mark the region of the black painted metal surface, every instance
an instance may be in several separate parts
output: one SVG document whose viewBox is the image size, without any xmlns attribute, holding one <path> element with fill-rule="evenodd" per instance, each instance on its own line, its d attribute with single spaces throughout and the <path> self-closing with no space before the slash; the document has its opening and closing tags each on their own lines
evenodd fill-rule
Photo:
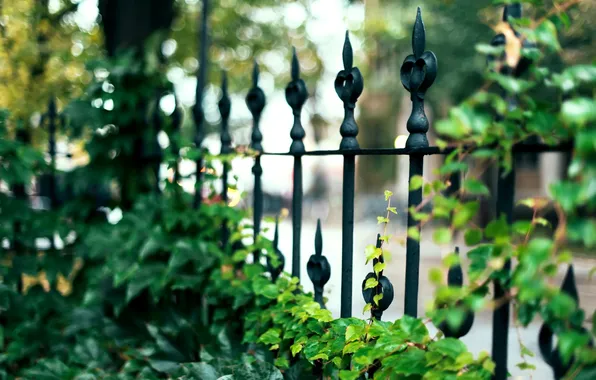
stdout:
<svg viewBox="0 0 596 380">
<path fill-rule="evenodd" d="M 307 272 L 313 284 L 314 290 L 314 300 L 320 304 L 322 308 L 325 308 L 323 296 L 324 288 L 325 284 L 329 281 L 331 273 L 331 267 L 326 257 L 322 255 L 323 242 L 322 237 L 321 222 L 319 218 L 317 221 L 317 226 L 315 236 L 315 252 L 309 259 L 307 266 Z"/>
<path fill-rule="evenodd" d="M 263 138 L 259 128 L 259 124 L 262 111 L 265 105 L 265 96 L 263 90 L 258 86 L 259 74 L 259 68 L 256 60 L 254 63 L 252 81 L 253 79 L 253 86 L 249 91 L 246 98 L 246 103 L 253 117 L 253 127 L 251 135 L 251 148 L 256 152 L 255 163 L 252 170 L 254 177 L 253 204 L 253 238 L 256 243 L 260 232 L 261 221 L 263 212 L 263 195 L 261 179 L 262 174 L 261 159 L 261 153 L 263 150 L 261 143 Z M 254 252 L 254 261 L 258 262 L 261 254 L 258 250 Z"/>
<path fill-rule="evenodd" d="M 290 152 L 294 157 L 293 184 L 292 211 L 293 244 L 292 251 L 292 275 L 299 278 L 301 274 L 300 254 L 301 240 L 302 210 L 303 189 L 302 160 L 301 154 L 305 151 L 303 140 L 305 136 L 305 132 L 301 122 L 301 112 L 308 95 L 305 83 L 300 77 L 299 64 L 295 49 L 293 49 L 291 69 L 292 80 L 286 88 L 285 92 L 286 100 L 292 110 L 294 118 L 293 126 L 290 133 L 292 139 L 292 143 L 290 147 Z"/>
<path fill-rule="evenodd" d="M 232 141 L 229 129 L 229 117 L 231 109 L 231 102 L 228 94 L 227 77 L 225 72 L 222 72 L 222 79 L 221 87 L 222 91 L 222 96 L 218 103 L 218 106 L 221 117 L 221 128 L 220 135 L 221 147 L 220 151 L 221 155 L 226 155 L 232 153 Z M 223 161 L 222 176 L 222 200 L 225 206 L 228 204 L 228 185 L 229 163 L 225 160 Z M 229 235 L 227 221 L 222 222 L 222 247 L 226 248 L 228 243 Z"/>
<path fill-rule="evenodd" d="M 354 207 L 355 185 L 355 157 L 349 150 L 359 149 L 357 138 L 358 128 L 354 116 L 355 104 L 363 89 L 363 79 L 358 68 L 353 66 L 353 52 L 347 31 L 343 49 L 343 61 L 344 69 L 338 73 L 335 82 L 335 89 L 344 106 L 344 118 L 340 128 L 341 140 L 340 149 L 344 151 L 342 215 L 342 260 L 341 293 L 341 310 L 340 314 L 342 318 L 351 316 L 352 309 L 353 253 Z"/>
<path fill-rule="evenodd" d="M 195 132 L 194 141 L 196 148 L 202 150 L 202 144 L 205 136 L 204 125 L 204 114 L 202 102 L 203 102 L 204 89 L 206 82 L 207 76 L 209 41 L 209 34 L 208 21 L 210 9 L 210 0 L 202 0 L 203 5 L 201 15 L 199 53 L 200 51 L 199 66 L 197 74 L 196 99 L 193 109 L 193 114 L 195 125 Z M 202 154 L 196 161 L 196 182 L 195 189 L 194 208 L 199 209 L 201 202 L 201 182 L 203 163 Z"/>
<path fill-rule="evenodd" d="M 363 281 L 362 286 L 362 294 L 364 299 L 367 304 L 372 304 L 371 314 L 376 320 L 380 320 L 384 311 L 388 309 L 394 298 L 394 289 L 392 284 L 388 278 L 383 275 L 384 270 L 380 270 L 378 277 L 378 285 L 374 288 L 365 289 L 366 281 L 371 278 L 377 278 L 374 272 L 369 272 Z M 384 263 L 384 259 L 382 255 L 377 259 L 373 259 L 373 268 L 378 263 Z M 377 234 L 376 248 L 381 248 L 382 243 L 380 234 Z M 374 301 L 374 296 L 382 293 L 382 297 L 378 302 L 378 306 Z"/>
</svg>

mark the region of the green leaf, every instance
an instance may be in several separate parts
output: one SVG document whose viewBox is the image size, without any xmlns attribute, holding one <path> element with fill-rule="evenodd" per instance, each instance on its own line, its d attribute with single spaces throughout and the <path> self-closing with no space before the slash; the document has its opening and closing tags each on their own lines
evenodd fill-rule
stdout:
<svg viewBox="0 0 596 380">
<path fill-rule="evenodd" d="M 557 51 L 561 49 L 558 39 L 556 27 L 553 22 L 548 19 L 544 21 L 535 29 L 534 34 L 538 42 L 552 50 Z"/>
<path fill-rule="evenodd" d="M 356 341 L 354 342 L 349 343 L 343 348 L 342 352 L 345 356 L 345 354 L 350 354 L 355 352 L 366 345 L 366 343 L 361 341 Z"/>
<path fill-rule="evenodd" d="M 561 109 L 561 117 L 564 122 L 568 124 L 574 124 L 583 125 L 596 120 L 596 101 L 593 99 L 583 97 L 581 98 L 576 98 L 563 102 Z"/>
<path fill-rule="evenodd" d="M 396 207 L 387 207 L 387 211 L 397 215 Z"/>
<path fill-rule="evenodd" d="M 143 260 L 158 251 L 160 247 L 160 244 L 157 239 L 153 236 L 152 236 L 147 240 L 146 240 L 139 254 L 140 259 Z"/>
<path fill-rule="evenodd" d="M 464 183 L 464 189 L 468 194 L 475 195 L 489 195 L 489 189 L 480 181 L 476 179 L 472 178 L 467 178 Z"/>
<path fill-rule="evenodd" d="M 258 342 L 263 343 L 268 345 L 279 344 L 281 341 L 280 335 L 282 331 L 278 328 L 271 328 L 264 333 L 259 337 Z"/>
<path fill-rule="evenodd" d="M 340 370 L 339 373 L 339 379 L 342 380 L 357 380 L 360 376 L 360 372 L 357 370 Z"/>
<path fill-rule="evenodd" d="M 482 239 L 482 230 L 478 228 L 471 228 L 467 230 L 466 230 L 464 234 L 464 240 L 466 244 L 466 245 L 471 246 L 478 244 Z"/>
<path fill-rule="evenodd" d="M 480 205 L 478 201 L 474 201 L 463 204 L 461 207 L 457 207 L 454 211 L 453 219 L 452 223 L 454 228 L 460 228 L 467 224 L 476 214 L 478 210 Z"/>
<path fill-rule="evenodd" d="M 368 278 L 365 283 L 365 290 L 368 289 L 374 288 L 378 286 L 378 282 L 376 278 L 372 277 L 370 278 Z"/>
<path fill-rule="evenodd" d="M 441 269 L 437 268 L 431 268 L 429 272 L 429 281 L 435 285 L 439 285 L 442 284 L 443 280 L 443 273 Z"/>
<path fill-rule="evenodd" d="M 382 300 L 383 296 L 383 294 L 381 293 L 379 294 L 377 294 L 373 296 L 373 300 L 374 304 L 378 306 L 379 305 L 379 301 Z"/>
<path fill-rule="evenodd" d="M 374 268 L 374 273 L 378 276 L 380 272 L 384 270 L 386 267 L 386 263 L 382 262 L 378 262 L 374 265 L 373 270 Z"/>
<path fill-rule="evenodd" d="M 419 175 L 415 175 L 410 178 L 409 185 L 409 191 L 412 191 L 417 190 L 421 188 L 423 184 L 423 177 Z"/>
<path fill-rule="evenodd" d="M 353 325 L 354 324 L 347 326 L 345 333 L 345 339 L 346 343 L 355 340 L 360 339 L 360 338 L 364 333 L 365 326 L 361 326 Z"/>
<path fill-rule="evenodd" d="M 274 361 L 274 365 L 279 368 L 282 369 L 286 369 L 290 367 L 290 364 L 287 358 L 285 357 L 279 357 Z"/>
<path fill-rule="evenodd" d="M 291 345 L 290 349 L 292 354 L 292 356 L 296 356 L 301 350 L 302 352 L 303 344 L 299 343 L 294 343 L 296 344 Z"/>
<path fill-rule="evenodd" d="M 383 367 L 390 368 L 392 373 L 407 375 L 423 375 L 427 370 L 426 365 L 425 352 L 419 349 L 411 347 L 407 350 L 397 355 L 390 356 L 382 360 Z"/>
<path fill-rule="evenodd" d="M 590 338 L 587 334 L 585 334 L 575 331 L 566 331 L 558 336 L 558 347 L 563 363 L 565 364 L 569 362 L 577 349 L 584 346 L 589 342 Z"/>
<path fill-rule="evenodd" d="M 447 244 L 451 242 L 452 234 L 451 230 L 449 228 L 445 227 L 438 227 L 440 228 L 436 228 L 433 234 L 433 241 L 438 244 Z"/>
<path fill-rule="evenodd" d="M 418 241 L 420 240 L 420 236 L 419 227 L 415 226 L 408 228 L 407 233 L 408 238 Z"/>
<path fill-rule="evenodd" d="M 495 72 L 492 72 L 487 75 L 489 79 L 495 81 L 505 90 L 510 93 L 517 94 L 524 92 L 530 89 L 534 86 L 534 83 L 507 75 L 499 74 Z"/>
<path fill-rule="evenodd" d="M 388 201 L 390 199 L 393 194 L 391 191 L 387 190 L 385 190 L 384 193 L 385 201 Z"/>
</svg>

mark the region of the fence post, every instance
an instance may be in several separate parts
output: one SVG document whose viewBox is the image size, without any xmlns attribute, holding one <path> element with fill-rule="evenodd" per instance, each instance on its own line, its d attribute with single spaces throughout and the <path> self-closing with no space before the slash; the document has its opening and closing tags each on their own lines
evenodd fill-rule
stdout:
<svg viewBox="0 0 596 380">
<path fill-rule="evenodd" d="M 176 160 L 174 168 L 173 179 L 174 184 L 177 184 L 180 179 L 179 166 L 179 161 L 180 149 L 178 144 L 179 134 L 180 129 L 182 124 L 182 111 L 178 104 L 178 100 L 174 93 L 175 106 L 174 110 L 171 116 L 172 136 L 171 141 L 171 146 Z"/>
<path fill-rule="evenodd" d="M 201 197 L 201 171 L 203 164 L 203 160 L 202 143 L 205 135 L 204 128 L 204 114 L 202 105 L 204 89 L 206 81 L 208 60 L 208 51 L 209 43 L 208 32 L 209 0 L 202 0 L 203 6 L 201 14 L 201 24 L 199 68 L 197 73 L 196 100 L 193 109 L 193 115 L 196 129 L 195 130 L 194 142 L 196 147 L 201 153 L 196 162 L 196 172 L 195 195 L 193 205 L 195 209 L 199 208 L 202 200 Z"/>
<path fill-rule="evenodd" d="M 492 342 L 492 357 L 496 365 L 494 377 L 495 380 L 505 380 L 508 376 L 507 364 L 508 354 L 508 342 L 510 310 L 510 303 L 506 302 L 493 311 Z M 501 168 L 498 169 L 496 213 L 497 218 L 504 216 L 508 224 L 511 225 L 513 221 L 514 200 L 515 190 L 515 159 L 513 159 L 511 170 L 508 172 Z M 503 14 L 503 21 L 508 21 L 510 17 L 515 18 L 520 18 L 522 11 L 520 3 L 516 3 L 505 6 Z M 494 280 L 494 300 L 502 298 L 505 294 L 503 284 L 498 280 Z M 505 64 L 501 70 L 503 74 L 511 75 L 515 75 L 522 63 L 521 60 L 517 67 L 509 67 Z M 494 37 L 490 44 L 494 46 L 505 45 L 505 35 L 501 34 Z M 511 262 L 508 260 L 502 268 L 502 273 L 507 278 L 511 270 Z M 515 98 L 508 98 L 508 107 L 515 106 Z"/>
<path fill-rule="evenodd" d="M 302 179 L 302 163 L 301 159 L 305 149 L 303 141 L 302 141 L 305 136 L 305 132 L 301 123 L 301 110 L 307 98 L 307 91 L 305 83 L 300 77 L 299 64 L 295 47 L 292 56 L 291 72 L 292 78 L 285 91 L 286 100 L 292 109 L 294 117 L 294 122 L 290 134 L 293 141 L 290 147 L 290 152 L 294 157 L 293 184 L 292 211 L 293 238 L 292 259 L 292 276 L 300 278 L 301 269 L 300 258 L 302 211 L 303 188 Z"/>
<path fill-rule="evenodd" d="M 50 202 L 50 209 L 54 208 L 57 202 L 56 191 L 56 122 L 58 117 L 55 99 L 51 96 L 48 106 L 47 112 L 43 118 L 47 120 L 48 130 L 48 152 L 50 156 L 50 173 L 48 177 L 48 194 Z M 53 238 L 49 239 L 53 247 Z"/>
<path fill-rule="evenodd" d="M 402 84 L 407 91 L 411 93 L 412 111 L 407 123 L 407 129 L 410 134 L 406 142 L 406 148 L 414 149 L 425 148 L 429 146 L 426 134 L 429 128 L 429 123 L 424 110 L 424 101 L 425 93 L 433 83 L 437 74 L 437 59 L 432 51 L 425 51 L 425 28 L 422 20 L 420 7 L 418 8 L 412 36 L 412 44 L 413 54 L 406 57 L 401 67 L 400 74 Z M 420 226 L 409 211 L 412 207 L 416 208 L 422 201 L 422 188 L 409 191 L 408 204 L 408 217 L 407 222 L 408 234 L 406 246 L 406 269 L 404 311 L 405 315 L 417 317 L 419 278 L 420 254 Z M 416 176 L 423 176 L 423 154 L 413 152 L 409 156 L 409 182 Z M 413 229 L 417 231 L 417 236 L 410 236 Z"/>
<path fill-rule="evenodd" d="M 161 98 L 160 92 L 157 92 L 156 101 L 153 111 L 151 121 L 153 132 L 151 136 L 149 149 L 149 153 L 146 158 L 147 158 L 153 170 L 155 178 L 155 193 L 158 194 L 161 192 L 160 187 L 160 171 L 163 155 L 161 147 L 158 140 L 159 133 L 162 129 L 162 122 L 159 102 Z"/>
<path fill-rule="evenodd" d="M 253 86 L 249 91 L 246 98 L 246 103 L 253 117 L 253 127 L 251 135 L 251 148 L 256 152 L 255 161 L 252 171 L 254 176 L 253 205 L 253 240 L 256 244 L 260 231 L 260 227 L 263 211 L 263 196 L 261 178 L 262 174 L 261 159 L 261 155 L 263 148 L 261 143 L 263 138 L 259 128 L 259 124 L 262 111 L 265 105 L 265 95 L 262 89 L 258 87 L 259 73 L 259 67 L 255 60 L 252 74 Z M 258 263 L 261 251 L 257 249 L 254 253 L 254 262 Z"/>
<path fill-rule="evenodd" d="M 221 117 L 221 134 L 220 138 L 221 144 L 220 155 L 227 155 L 232 152 L 231 137 L 229 130 L 229 126 L 228 122 L 231 109 L 231 102 L 228 93 L 228 85 L 227 76 L 224 70 L 222 73 L 222 85 L 221 83 L 222 96 L 218 103 L 218 106 Z M 227 157 L 224 156 L 222 174 L 222 200 L 224 205 L 228 205 L 228 180 L 229 164 L 227 161 Z M 226 219 L 222 224 L 222 246 L 224 250 L 227 245 L 229 237 Z"/>
<path fill-rule="evenodd" d="M 353 254 L 354 210 L 355 184 L 355 151 L 360 148 L 356 137 L 358 133 L 358 127 L 354 117 L 355 104 L 363 89 L 363 79 L 359 69 L 353 66 L 353 52 L 347 31 L 342 54 L 344 69 L 338 72 L 334 85 L 335 90 L 342 101 L 344 106 L 344 118 L 340 128 L 340 133 L 342 137 L 340 148 L 344 158 L 342 200 L 342 265 L 341 288 L 341 310 L 339 315 L 343 318 L 350 317 L 352 312 Z"/>
</svg>

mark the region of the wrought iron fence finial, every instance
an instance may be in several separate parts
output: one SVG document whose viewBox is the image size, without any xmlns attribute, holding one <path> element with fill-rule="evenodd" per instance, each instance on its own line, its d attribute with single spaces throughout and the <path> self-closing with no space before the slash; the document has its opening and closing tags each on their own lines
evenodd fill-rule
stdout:
<svg viewBox="0 0 596 380">
<path fill-rule="evenodd" d="M 325 308 L 323 297 L 324 286 L 329 281 L 331 272 L 331 267 L 326 257 L 322 253 L 322 231 L 320 218 L 317 221 L 317 226 L 315 236 L 315 253 L 311 255 L 307 264 L 307 272 L 313 284 L 315 301 L 319 303 L 322 308 Z"/>
</svg>

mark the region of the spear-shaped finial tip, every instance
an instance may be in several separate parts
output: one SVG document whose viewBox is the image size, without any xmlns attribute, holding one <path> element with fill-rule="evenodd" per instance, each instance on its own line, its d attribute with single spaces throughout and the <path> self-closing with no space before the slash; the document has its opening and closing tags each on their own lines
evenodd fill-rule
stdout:
<svg viewBox="0 0 596 380">
<path fill-rule="evenodd" d="M 421 14 L 421 9 L 419 6 L 417 9 L 417 13 L 412 36 L 412 46 L 414 55 L 417 60 L 423 53 L 425 49 L 425 30 L 424 25 Z"/>
<path fill-rule="evenodd" d="M 227 95 L 227 91 L 228 83 L 227 74 L 225 70 L 222 70 L 222 75 L 221 84 L 222 92 Z"/>
<path fill-rule="evenodd" d="M 503 13 L 503 21 L 508 21 L 509 18 L 521 18 L 522 14 L 522 8 L 520 3 L 513 3 L 515 4 L 510 4 L 505 6 Z"/>
<path fill-rule="evenodd" d="M 320 256 L 322 255 L 322 239 L 321 222 L 318 218 L 315 236 L 315 255 Z"/>
<path fill-rule="evenodd" d="M 275 221 L 275 226 L 273 244 L 273 248 L 277 250 L 278 246 L 278 239 L 279 231 L 278 233 L 279 227 L 279 215 L 277 215 Z"/>
<path fill-rule="evenodd" d="M 381 248 L 382 243 L 381 236 L 380 234 L 377 234 L 376 248 Z"/>
<path fill-rule="evenodd" d="M 459 256 L 460 250 L 459 251 L 459 246 L 456 246 L 455 249 L 455 254 Z"/>
<path fill-rule="evenodd" d="M 252 77 L 253 81 L 253 87 L 257 87 L 258 86 L 259 74 L 259 68 L 256 58 L 254 61 Z"/>
<path fill-rule="evenodd" d="M 351 70 L 353 66 L 353 51 L 351 43 L 349 37 L 349 31 L 346 31 L 344 44 L 343 49 L 343 55 L 342 53 L 343 59 L 344 69 L 347 71 Z"/>
<path fill-rule="evenodd" d="M 300 71 L 299 67 L 299 63 L 295 47 L 293 47 L 292 50 L 292 56 L 291 71 L 292 81 L 296 81 L 299 79 Z"/>
</svg>

